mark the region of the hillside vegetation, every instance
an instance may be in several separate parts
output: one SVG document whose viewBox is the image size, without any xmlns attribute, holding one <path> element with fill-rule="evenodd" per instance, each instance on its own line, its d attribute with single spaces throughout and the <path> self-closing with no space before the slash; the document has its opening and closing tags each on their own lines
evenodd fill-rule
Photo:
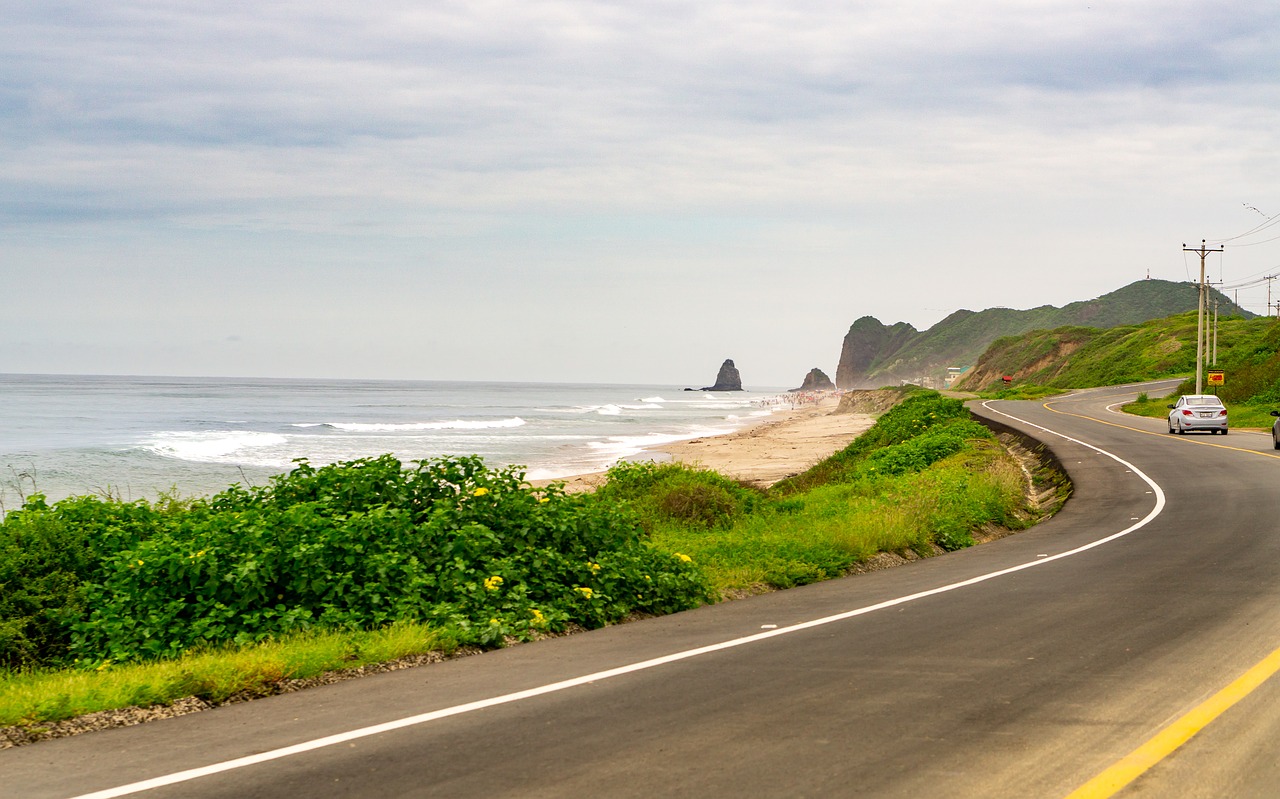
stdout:
<svg viewBox="0 0 1280 799">
<path fill-rule="evenodd" d="M 1197 309 L 1199 292 L 1194 284 L 1144 279 L 1092 300 L 1071 303 L 1060 308 L 1048 305 L 1026 310 L 993 308 L 978 312 L 960 309 L 922 333 L 904 322 L 887 327 L 871 316 L 856 320 L 844 338 L 835 384 L 842 388 L 873 387 L 924 378 L 940 380 L 948 366 L 972 367 L 995 340 L 1032 331 L 1076 327 L 1103 329 L 1132 325 Z M 1253 317 L 1216 291 L 1222 316 Z"/>
<path fill-rule="evenodd" d="M 1185 313 L 1136 325 L 1105 329 L 1066 327 L 997 339 L 980 358 L 976 367 L 955 384 L 958 390 L 991 391 L 1003 388 L 1002 376 L 1011 376 L 1015 386 L 1027 384 L 1065 389 L 1120 384 L 1187 375 L 1195 370 L 1196 313 Z M 1231 401 L 1242 401 L 1274 389 L 1280 369 L 1276 356 L 1277 332 L 1274 318 L 1220 318 L 1218 336 L 1218 367 L 1228 372 L 1227 385 L 1221 393 Z"/>
</svg>

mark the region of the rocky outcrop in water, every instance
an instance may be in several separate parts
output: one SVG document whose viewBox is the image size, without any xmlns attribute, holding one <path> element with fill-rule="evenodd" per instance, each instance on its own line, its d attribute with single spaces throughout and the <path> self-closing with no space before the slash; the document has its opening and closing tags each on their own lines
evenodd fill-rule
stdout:
<svg viewBox="0 0 1280 799">
<path fill-rule="evenodd" d="M 743 391 L 740 374 L 732 359 L 726 359 L 721 366 L 714 385 L 709 387 L 702 387 L 701 391 Z"/>
<path fill-rule="evenodd" d="M 806 375 L 800 387 L 795 389 L 791 389 L 792 392 L 800 392 L 826 390 L 834 390 L 836 387 L 830 378 L 820 369 L 815 367 Z"/>
</svg>

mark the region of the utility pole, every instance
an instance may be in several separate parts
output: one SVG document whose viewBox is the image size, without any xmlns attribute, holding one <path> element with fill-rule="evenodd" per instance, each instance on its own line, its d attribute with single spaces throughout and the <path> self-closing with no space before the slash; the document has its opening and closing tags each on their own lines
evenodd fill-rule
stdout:
<svg viewBox="0 0 1280 799">
<path fill-rule="evenodd" d="M 1203 238 L 1199 249 L 1189 248 L 1183 243 L 1183 252 L 1196 252 L 1200 257 L 1199 305 L 1198 310 L 1196 370 L 1196 394 L 1202 394 L 1205 348 L 1205 305 L 1206 295 L 1205 272 L 1205 260 L 1210 252 L 1223 252 L 1223 248 L 1207 248 Z"/>
<path fill-rule="evenodd" d="M 1216 367 L 1217 363 L 1218 335 L 1218 306 L 1219 302 L 1217 297 L 1214 297 L 1214 304 L 1213 329 L 1213 339 L 1211 361 L 1212 365 Z"/>
<path fill-rule="evenodd" d="M 1274 274 L 1272 275 L 1266 275 L 1263 279 L 1267 281 L 1268 295 L 1266 310 L 1266 314 L 1269 318 L 1271 315 L 1272 302 L 1271 299 L 1271 282 L 1279 276 Z"/>
</svg>

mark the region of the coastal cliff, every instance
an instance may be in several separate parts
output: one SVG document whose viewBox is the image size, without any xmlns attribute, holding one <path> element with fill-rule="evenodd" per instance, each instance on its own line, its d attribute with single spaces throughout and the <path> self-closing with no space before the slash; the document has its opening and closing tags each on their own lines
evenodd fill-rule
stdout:
<svg viewBox="0 0 1280 799">
<path fill-rule="evenodd" d="M 1196 309 L 1199 297 L 1197 284 L 1148 279 L 1136 282 L 1092 300 L 1071 303 L 1060 308 L 1049 305 L 1023 310 L 992 308 L 982 311 L 958 310 L 923 332 L 904 322 L 887 326 L 869 315 L 855 321 L 844 338 L 834 384 L 841 389 L 873 388 L 910 382 L 941 389 L 948 367 L 972 367 L 989 345 L 1001 337 L 1022 335 L 1034 330 L 1051 330 L 1069 325 L 1106 329 L 1136 324 Z M 1224 316 L 1253 317 L 1219 292 L 1211 291 Z"/>
</svg>

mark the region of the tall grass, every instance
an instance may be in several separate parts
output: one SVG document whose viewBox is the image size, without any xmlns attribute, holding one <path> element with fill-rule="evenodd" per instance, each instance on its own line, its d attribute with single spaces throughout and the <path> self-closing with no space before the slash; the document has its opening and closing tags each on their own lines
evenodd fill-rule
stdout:
<svg viewBox="0 0 1280 799">
<path fill-rule="evenodd" d="M 284 680 L 312 678 L 330 671 L 355 668 L 433 652 L 447 655 L 459 648 L 456 636 L 418 624 L 400 623 L 377 630 L 363 632 L 337 631 L 292 635 L 283 639 L 240 648 L 224 647 L 186 654 L 179 658 L 95 669 L 29 670 L 0 674 L 0 726 L 56 721 L 93 712 L 136 706 L 164 705 L 191 696 L 216 704 L 233 697 L 269 694 Z"/>
<path fill-rule="evenodd" d="M 677 524 L 659 524 L 651 535 L 658 548 L 686 553 L 704 570 L 714 588 L 724 594 L 763 587 L 784 588 L 839 576 L 879 553 L 910 550 L 923 555 L 972 545 L 971 532 L 987 525 L 1020 528 L 1032 522 L 1024 507 L 1024 475 L 995 442 L 983 441 L 967 451 L 943 459 L 922 472 L 899 477 L 863 477 L 852 482 L 832 483 L 811 489 L 798 500 L 770 506 L 719 529 L 696 529 Z"/>
</svg>

